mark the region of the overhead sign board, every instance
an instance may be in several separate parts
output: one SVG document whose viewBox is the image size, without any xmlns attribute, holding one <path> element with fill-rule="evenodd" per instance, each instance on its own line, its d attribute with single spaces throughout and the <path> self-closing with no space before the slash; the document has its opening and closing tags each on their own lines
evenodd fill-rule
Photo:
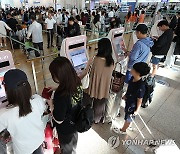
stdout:
<svg viewBox="0 0 180 154">
<path fill-rule="evenodd" d="M 180 2 L 180 0 L 169 0 L 169 2 Z"/>
<path fill-rule="evenodd" d="M 135 0 L 117 0 L 117 2 L 122 3 L 135 2 L 137 1 Z"/>
<path fill-rule="evenodd" d="M 161 2 L 161 0 L 138 0 L 138 2 L 143 2 L 141 3 L 145 2 L 149 2 L 147 3 L 152 2 Z"/>
</svg>

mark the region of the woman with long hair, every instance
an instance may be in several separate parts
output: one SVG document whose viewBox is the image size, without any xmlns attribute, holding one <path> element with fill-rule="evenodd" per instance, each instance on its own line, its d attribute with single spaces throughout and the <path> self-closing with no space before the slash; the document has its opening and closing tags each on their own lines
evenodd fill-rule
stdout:
<svg viewBox="0 0 180 154">
<path fill-rule="evenodd" d="M 132 15 L 131 11 L 129 11 L 126 16 L 125 23 L 125 27 L 126 31 L 127 31 L 131 30 L 131 26 L 130 22 L 131 24 L 131 19 Z"/>
<path fill-rule="evenodd" d="M 6 73 L 5 74 L 3 83 L 5 88 L 7 98 L 9 105 L 5 108 L 0 109 L 0 132 L 2 132 L 6 128 L 9 132 L 12 139 L 13 146 L 13 150 L 15 154 L 43 154 L 42 148 L 41 145 L 43 143 L 44 139 L 44 125 L 41 119 L 45 110 L 46 106 L 45 107 L 45 102 L 41 96 L 37 95 L 32 95 L 31 87 L 28 81 L 26 74 L 22 71 L 17 69 L 12 69 L 14 70 L 10 70 Z"/>
<path fill-rule="evenodd" d="M 100 38 L 99 37 L 99 33 L 100 35 L 101 27 L 100 16 L 101 15 L 97 14 L 94 19 L 93 23 L 93 27 L 94 39 Z M 97 47 L 96 48 L 97 50 Z"/>
<path fill-rule="evenodd" d="M 144 23 L 145 19 L 145 12 L 146 11 L 142 10 L 140 16 L 139 15 L 139 19 L 138 23 Z"/>
<path fill-rule="evenodd" d="M 130 23 L 130 19 L 132 14 L 131 15 L 131 11 L 129 11 L 126 16 L 126 23 Z"/>
<path fill-rule="evenodd" d="M 76 72 L 71 63 L 67 58 L 63 57 L 58 57 L 52 61 L 49 67 L 50 72 L 54 82 L 58 84 L 58 88 L 55 88 L 54 98 L 48 102 L 50 106 L 53 117 L 53 119 L 55 126 L 57 130 L 58 136 L 60 140 L 60 144 L 63 154 L 74 154 L 77 145 L 78 135 L 76 130 L 74 126 L 70 121 L 74 121 L 73 117 L 75 117 L 77 110 L 75 109 L 77 104 L 81 102 L 82 96 L 81 82 L 79 77 L 78 77 Z"/>
<path fill-rule="evenodd" d="M 84 92 L 89 95 L 85 95 L 85 99 L 88 98 L 86 99 L 91 98 L 90 101 L 91 102 L 82 101 L 87 104 L 84 105 L 89 105 L 89 104 L 93 106 L 95 119 L 95 123 L 104 122 L 105 114 L 105 110 L 107 99 L 109 98 L 109 94 L 111 79 L 114 66 L 114 61 L 112 57 L 112 48 L 110 40 L 107 38 L 102 38 L 98 43 L 98 53 L 94 59 L 92 63 L 92 66 L 90 74 L 90 81 L 89 88 Z"/>
</svg>

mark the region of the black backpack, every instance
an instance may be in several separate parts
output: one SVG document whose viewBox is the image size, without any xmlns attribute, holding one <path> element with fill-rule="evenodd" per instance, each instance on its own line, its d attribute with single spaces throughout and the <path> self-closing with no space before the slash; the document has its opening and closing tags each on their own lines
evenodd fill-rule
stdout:
<svg viewBox="0 0 180 154">
<path fill-rule="evenodd" d="M 81 108 L 78 115 L 77 114 L 77 118 L 75 124 L 76 128 L 79 133 L 82 133 L 87 131 L 92 127 L 94 120 L 94 112 L 92 108 L 90 107 L 92 106 L 87 106 L 85 107 L 81 107 Z"/>
<path fill-rule="evenodd" d="M 91 106 L 83 106 L 83 92 L 81 88 L 79 86 L 78 91 L 80 92 L 72 96 L 73 100 L 72 98 L 72 103 L 74 102 L 75 105 L 72 107 L 71 112 L 74 114 L 72 115 L 71 113 L 71 120 L 73 121 L 76 131 L 79 131 L 77 132 L 82 133 L 87 131 L 92 127 L 94 120 L 94 111 Z"/>
<path fill-rule="evenodd" d="M 145 92 L 141 106 L 143 108 L 145 108 L 149 106 L 149 105 L 152 101 L 153 94 L 155 86 L 155 78 L 152 78 L 149 76 L 144 79 L 145 88 Z"/>
</svg>

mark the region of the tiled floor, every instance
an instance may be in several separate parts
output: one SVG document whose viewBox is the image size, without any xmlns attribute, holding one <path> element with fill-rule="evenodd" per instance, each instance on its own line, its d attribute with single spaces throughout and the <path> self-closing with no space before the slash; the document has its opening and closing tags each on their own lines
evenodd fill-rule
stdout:
<svg viewBox="0 0 180 154">
<path fill-rule="evenodd" d="M 172 69 L 160 68 L 158 71 L 158 75 L 157 79 L 161 79 L 168 82 L 171 85 L 168 87 L 164 86 L 157 83 L 156 86 L 152 104 L 146 109 L 141 109 L 140 113 L 145 121 L 149 127 L 154 137 L 154 139 L 158 140 L 171 139 L 175 140 L 176 145 L 180 148 L 180 115 L 179 117 L 180 109 L 180 67 L 176 67 L 176 70 Z M 123 145 L 121 140 L 130 139 L 143 139 L 134 125 L 132 125 L 135 130 L 133 131 L 128 131 L 128 135 L 119 135 L 120 141 L 120 145 L 115 149 L 111 149 L 107 142 L 108 142 L 109 137 L 114 136 L 119 136 L 115 134 L 110 130 L 111 125 L 105 124 L 100 124 L 98 125 L 94 125 L 91 130 L 83 134 L 79 134 L 79 138 L 77 150 L 77 154 L 141 154 L 148 153 L 148 154 L 153 153 L 151 150 L 145 153 L 144 149 L 148 146 L 134 145 Z M 143 133 L 146 139 L 152 140 L 153 138 L 149 134 L 145 127 L 143 125 L 139 118 L 137 116 L 136 122 Z M 116 120 L 121 128 L 123 122 L 123 107 L 122 109 L 122 116 Z M 158 154 L 171 154 L 170 147 L 169 147 L 161 152 L 158 152 Z M 173 149 L 173 154 L 180 154 L 180 150 L 178 151 Z M 178 148 L 173 146 L 171 147 Z"/>
<path fill-rule="evenodd" d="M 156 86 L 152 104 L 146 109 L 141 109 L 140 113 L 151 130 L 153 134 L 155 139 L 174 139 L 178 147 L 180 148 L 180 115 L 179 117 L 180 109 L 180 65 L 173 69 L 159 68 L 158 75 L 157 79 L 163 79 L 169 83 L 169 87 L 164 86 L 159 84 Z M 98 125 L 94 125 L 92 129 L 85 133 L 79 134 L 79 138 L 77 150 L 77 154 L 144 154 L 144 146 L 123 145 L 122 140 L 133 139 L 142 139 L 142 138 L 136 128 L 134 131 L 128 131 L 128 135 L 119 135 L 120 143 L 116 149 L 112 149 L 108 144 L 108 139 L 112 136 L 119 137 L 111 131 L 111 126 L 107 124 L 100 124 Z M 23 55 L 21 51 L 17 50 L 16 53 L 17 61 L 20 65 L 15 66 L 25 71 L 29 78 L 29 79 L 34 91 L 34 87 L 32 75 L 31 64 L 26 62 L 25 55 Z M 38 73 L 37 76 L 39 86 L 41 91 L 44 86 L 42 81 L 42 77 L 41 66 L 38 60 L 35 64 Z M 144 134 L 147 139 L 152 139 L 143 125 L 139 118 L 136 118 L 136 122 Z M 52 58 L 48 58 L 45 62 L 45 73 L 46 79 L 50 79 L 50 74 L 48 70 L 49 63 L 52 61 Z M 121 127 L 123 123 L 123 119 L 124 111 L 123 113 L 123 106 L 121 112 L 121 117 L 116 119 L 116 123 Z M 157 154 L 175 154 L 175 150 L 173 153 L 167 150 L 162 152 Z M 47 83 L 48 86 L 53 84 L 52 80 L 48 80 Z M 52 51 L 46 49 L 46 55 Z M 180 150 L 176 153 L 180 154 Z M 133 125 L 134 129 L 136 127 Z M 124 106 L 124 103 L 121 104 Z"/>
</svg>

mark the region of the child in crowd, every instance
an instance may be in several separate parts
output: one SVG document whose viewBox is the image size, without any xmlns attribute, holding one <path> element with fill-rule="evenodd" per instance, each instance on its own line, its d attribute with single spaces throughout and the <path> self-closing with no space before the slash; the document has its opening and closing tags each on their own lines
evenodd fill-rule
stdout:
<svg viewBox="0 0 180 154">
<path fill-rule="evenodd" d="M 131 71 L 132 77 L 130 81 L 129 80 L 129 85 L 126 93 L 123 97 L 122 99 L 124 99 L 126 103 L 125 108 L 125 121 L 124 125 L 121 129 L 113 128 L 114 132 L 122 134 L 126 134 L 126 131 L 127 129 L 130 125 L 132 121 L 132 119 L 133 118 L 134 119 L 138 112 L 141 106 L 142 102 L 145 92 L 145 85 L 143 79 L 142 81 L 142 77 L 150 73 L 150 68 L 147 63 L 141 62 L 140 62 L 133 65 L 133 69 Z M 132 118 L 130 116 L 132 115 Z"/>
</svg>

